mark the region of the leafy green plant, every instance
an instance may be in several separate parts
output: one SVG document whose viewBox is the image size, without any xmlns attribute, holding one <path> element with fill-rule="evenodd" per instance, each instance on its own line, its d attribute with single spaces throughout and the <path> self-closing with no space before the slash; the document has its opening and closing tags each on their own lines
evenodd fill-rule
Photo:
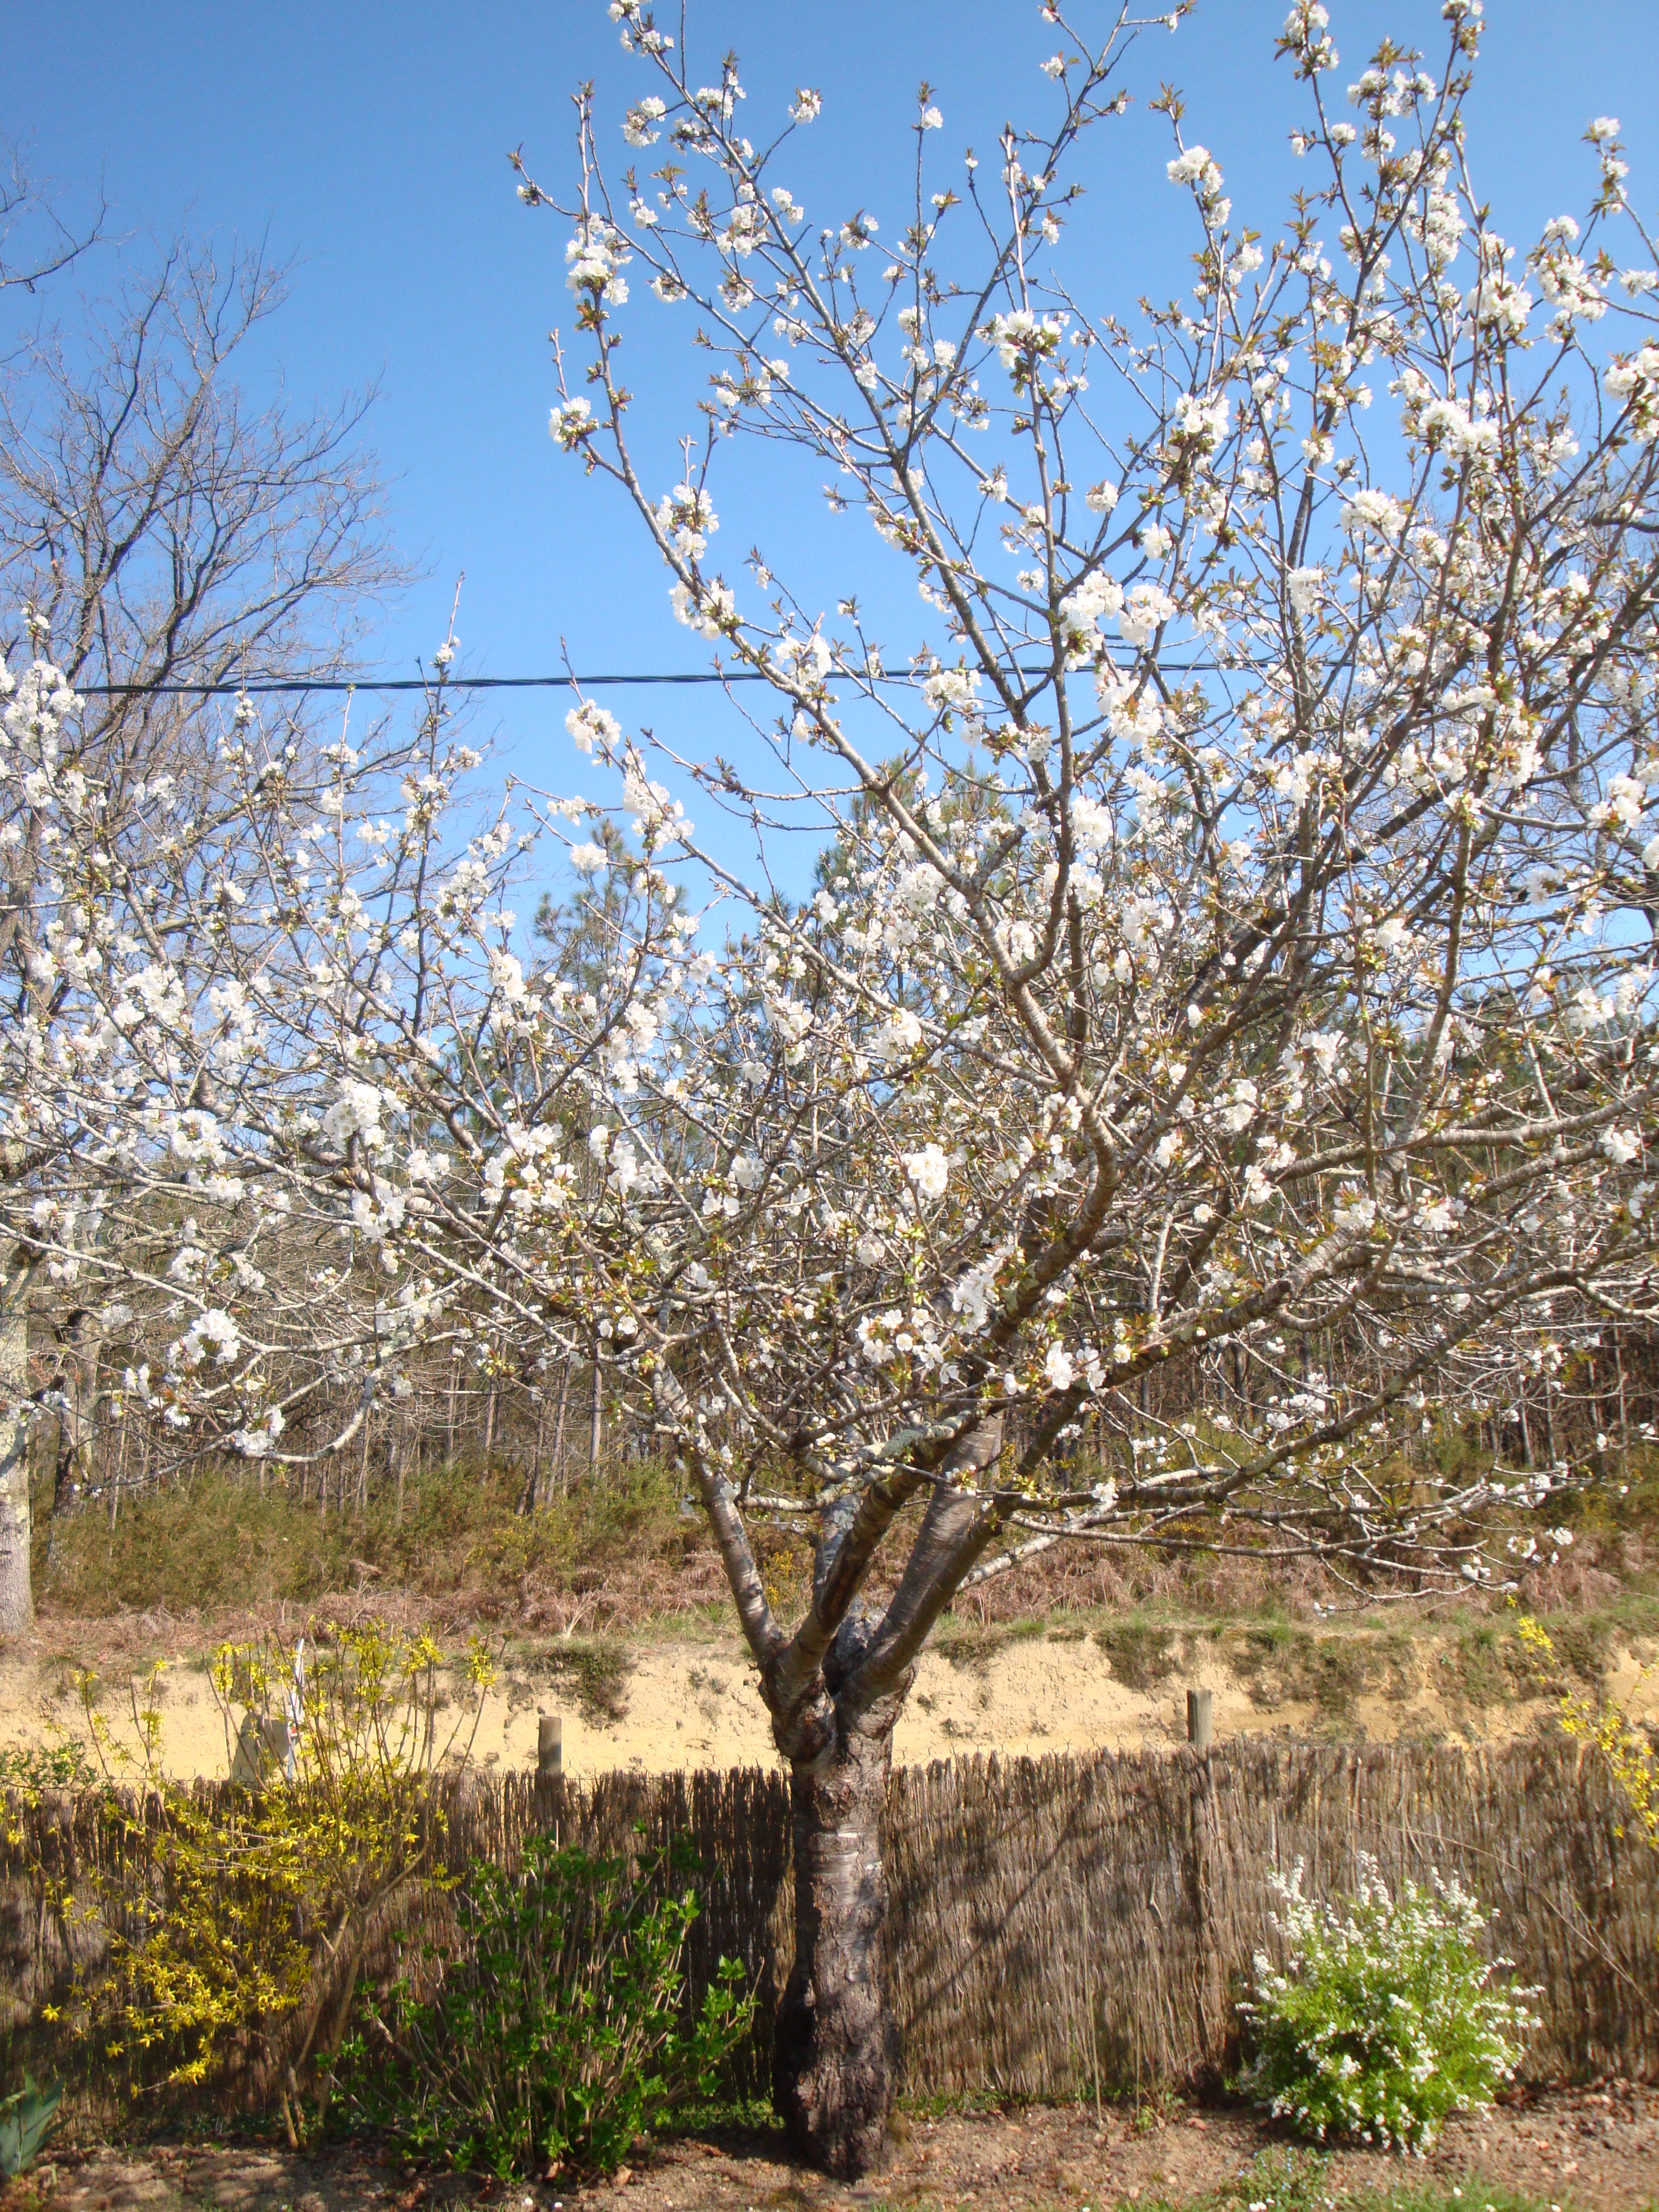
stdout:
<svg viewBox="0 0 1659 2212">
<path fill-rule="evenodd" d="M 79 1790 L 96 1784 L 100 1772 L 84 1744 L 64 1735 L 46 1745 L 0 1747 L 0 1789 L 13 1788 L 29 1799 L 52 1790 Z"/>
<path fill-rule="evenodd" d="M 1250 2166 L 1219 2190 L 1214 2200 L 1218 2212 L 1330 2212 L 1335 2202 L 1331 2191 L 1328 2158 L 1306 2150 L 1273 2146 L 1256 2155 Z"/>
<path fill-rule="evenodd" d="M 684 1850 L 600 1858 L 543 1838 L 531 1839 L 515 1871 L 478 1863 L 457 1892 L 458 1954 L 441 1963 L 428 1949 L 412 1962 L 432 1986 L 423 1995 L 410 1974 L 394 1983 L 382 2005 L 364 2007 L 362 2027 L 342 2050 L 337 2092 L 358 2118 L 392 2132 L 412 2150 L 506 2177 L 562 2165 L 612 2172 L 639 2132 L 686 2101 L 715 2094 L 723 2062 L 748 2033 L 754 2005 L 737 1963 L 723 1960 L 700 2013 L 687 2019 L 681 1963 L 687 1934 L 699 1908 L 692 1888 L 664 1889 L 690 1870 Z"/>
<path fill-rule="evenodd" d="M 1301 1861 L 1289 1877 L 1271 1878 L 1281 1905 L 1274 1918 L 1286 1956 L 1282 1969 L 1258 1953 L 1254 1999 L 1241 2008 L 1254 2027 L 1256 2048 L 1245 2085 L 1275 2113 L 1322 2142 L 1333 2134 L 1422 2152 L 1431 2146 L 1449 2112 L 1486 2107 L 1498 2083 L 1512 2076 L 1526 2033 L 1539 2023 L 1523 2002 L 1531 1991 L 1487 1987 L 1490 1974 L 1510 1962 L 1482 1957 L 1487 1917 L 1459 1881 L 1432 1874 L 1427 1888 L 1408 1880 L 1391 1896 L 1375 1861 L 1361 1855 L 1361 1884 L 1355 1896 L 1321 1905 L 1303 1896 Z"/>
<path fill-rule="evenodd" d="M 0 2177 L 10 2181 L 29 2167 L 53 2123 L 63 2094 L 61 2083 L 42 2088 L 26 2071 L 21 2087 L 0 2098 Z"/>
</svg>

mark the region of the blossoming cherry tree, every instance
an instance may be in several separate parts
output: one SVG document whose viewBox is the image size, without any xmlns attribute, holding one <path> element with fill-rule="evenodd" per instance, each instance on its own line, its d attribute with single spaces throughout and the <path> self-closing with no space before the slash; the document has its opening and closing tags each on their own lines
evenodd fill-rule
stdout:
<svg viewBox="0 0 1659 2212">
<path fill-rule="evenodd" d="M 750 906 L 746 937 L 702 981 L 696 1080 L 642 1060 L 595 1139 L 628 1156 L 632 1233 L 596 1295 L 711 1522 L 795 1796 L 796 1960 L 776 2027 L 776 2092 L 799 2143 L 835 2173 L 879 2160 L 895 2068 L 875 1960 L 884 1900 L 878 1826 L 894 1725 L 930 1630 L 958 1593 L 1060 1540 L 1220 1549 L 1431 1589 L 1504 1577 L 1480 1516 L 1505 1480 L 1440 1474 L 1423 1432 L 1502 1402 L 1527 1360 L 1656 1310 L 1647 1136 L 1652 1116 L 1654 493 L 1659 404 L 1653 249 L 1627 201 L 1616 124 L 1591 127 L 1592 204 L 1516 252 L 1492 229 L 1463 127 L 1480 7 L 1448 0 L 1437 61 L 1389 40 L 1346 89 L 1326 9 L 1297 0 L 1279 46 L 1300 88 L 1305 184 L 1281 233 L 1247 227 L 1171 94 L 1164 190 L 1185 196 L 1197 272 L 1184 297 L 1128 315 L 1079 296 L 1066 272 L 1091 146 L 1125 112 L 1141 23 L 1121 5 L 1077 18 L 1050 4 L 1041 120 L 984 161 L 945 160 L 932 88 L 920 94 L 909 202 L 890 229 L 868 207 L 809 216 L 787 166 L 823 103 L 803 90 L 763 141 L 732 58 L 701 80 L 641 0 L 611 9 L 645 82 L 622 121 L 630 162 L 613 185 L 592 94 L 580 94 L 574 193 L 520 177 L 524 200 L 565 212 L 576 338 L 558 347 L 554 440 L 634 506 L 684 623 L 770 695 L 747 719 L 765 774 L 652 750 L 590 706 L 575 727 L 625 777 L 637 817 Z M 821 467 L 830 514 L 861 511 L 876 535 L 833 608 L 790 584 L 791 521 L 725 568 L 718 484 L 730 441 L 750 437 Z M 678 317 L 709 377 L 676 483 L 659 489 L 623 373 L 636 319 Z M 809 901 L 745 893 L 742 870 L 664 819 L 677 775 L 760 836 L 757 882 L 774 836 L 816 824 L 826 854 Z M 812 1534 L 811 1589 L 793 1622 L 766 1593 L 750 1533 L 764 1513 Z M 896 649 L 878 628 L 906 574 L 924 613 Z M 1554 1478 L 1517 1471 L 1523 1506 Z"/>
</svg>

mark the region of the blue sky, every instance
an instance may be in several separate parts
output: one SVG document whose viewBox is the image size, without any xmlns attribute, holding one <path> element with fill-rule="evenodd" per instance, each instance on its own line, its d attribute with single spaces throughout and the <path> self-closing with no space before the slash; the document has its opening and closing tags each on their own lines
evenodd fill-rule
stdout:
<svg viewBox="0 0 1659 2212">
<path fill-rule="evenodd" d="M 403 671 L 441 636 L 456 574 L 466 572 L 459 628 L 467 666 L 500 674 L 555 670 L 563 635 L 580 667 L 696 666 L 702 647 L 671 619 L 664 577 L 614 497 L 556 452 L 544 431 L 552 387 L 546 332 L 568 316 L 559 221 L 520 209 L 505 154 L 515 144 L 550 189 L 570 179 L 570 89 L 592 76 L 620 168 L 614 118 L 646 85 L 598 0 L 287 0 L 280 9 L 179 0 L 54 0 L 10 19 L 0 119 L 73 211 L 102 185 L 116 233 L 135 242 L 183 224 L 224 240 L 259 239 L 296 264 L 295 295 L 246 368 L 255 391 L 281 378 L 298 404 L 378 380 L 374 435 L 391 478 L 394 534 L 428 574 L 384 623 L 379 665 Z M 709 75 L 727 46 L 740 54 L 752 136 L 802 82 L 822 89 L 825 109 L 785 173 L 815 217 L 890 207 L 895 228 L 917 80 L 929 77 L 945 117 L 940 157 L 972 142 L 988 152 L 1001 121 L 1039 118 L 1053 94 L 1036 66 L 1056 42 L 1030 0 L 843 0 L 837 7 L 692 0 L 691 52 Z M 1579 135 L 1594 113 L 1620 116 L 1639 206 L 1659 204 L 1659 3 L 1647 0 L 1488 0 L 1489 25 L 1472 118 L 1473 162 L 1505 234 L 1527 240 L 1552 213 L 1584 206 L 1594 167 Z M 1156 33 L 1130 71 L 1138 93 L 1172 78 L 1188 95 L 1188 130 L 1222 160 L 1239 214 L 1277 234 L 1297 168 L 1285 147 L 1299 96 L 1272 45 L 1286 0 L 1204 0 L 1178 34 Z M 1163 180 L 1166 126 L 1133 113 L 1091 177 L 1092 296 L 1103 304 L 1183 282 L 1186 201 Z M 659 412 L 662 483 L 701 374 L 678 344 L 684 330 L 639 287 L 629 316 L 629 379 Z M 534 780 L 572 781 L 562 698 L 530 696 L 484 710 L 512 763 Z M 1441 51 L 1438 0 L 1334 2 L 1346 82 L 1385 29 Z M 723 742 L 719 696 L 678 693 L 635 706 L 693 751 Z M 726 519 L 734 556 L 778 510 L 780 483 L 759 454 L 740 463 L 738 503 Z M 842 544 L 814 499 L 801 512 L 801 544 L 831 589 Z M 890 665 L 923 610 L 895 600 Z M 86 273 L 94 286 L 114 270 L 111 248 Z"/>
</svg>

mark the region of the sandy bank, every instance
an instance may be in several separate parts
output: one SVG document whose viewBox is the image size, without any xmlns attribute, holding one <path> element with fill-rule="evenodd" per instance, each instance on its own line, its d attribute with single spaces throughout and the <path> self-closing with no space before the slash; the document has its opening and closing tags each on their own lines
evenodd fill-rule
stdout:
<svg viewBox="0 0 1659 2212">
<path fill-rule="evenodd" d="M 975 1751 L 1014 1755 L 1147 1747 L 1181 1740 L 1188 1684 L 1212 1689 L 1218 1737 L 1267 1734 L 1351 1742 L 1426 1740 L 1502 1741 L 1536 1726 L 1555 1706 L 1526 1675 L 1510 1638 L 1342 1629 L 1322 1632 L 1242 1624 L 1193 1629 L 1093 1628 L 1055 1621 L 1014 1633 L 948 1636 L 924 1657 L 895 1739 L 896 1759 L 909 1765 Z M 662 1638 L 630 1645 L 561 1642 L 511 1650 L 483 1705 L 472 1750 L 486 1766 L 526 1767 L 535 1759 L 538 1711 L 561 1713 L 568 1771 L 769 1765 L 776 1759 L 752 1668 L 737 1643 Z M 173 1662 L 161 1678 L 161 1758 L 173 1775 L 223 1776 L 229 1767 L 224 1726 L 199 1656 Z M 86 1733 L 66 1661 L 0 1657 L 0 1744 L 31 1744 Z M 1603 1655 L 1603 1686 L 1642 1722 L 1659 1721 L 1659 1683 L 1646 1646 L 1613 1644 Z M 100 1708 L 117 1741 L 135 1742 L 132 1683 L 113 1675 L 101 1685 Z"/>
</svg>

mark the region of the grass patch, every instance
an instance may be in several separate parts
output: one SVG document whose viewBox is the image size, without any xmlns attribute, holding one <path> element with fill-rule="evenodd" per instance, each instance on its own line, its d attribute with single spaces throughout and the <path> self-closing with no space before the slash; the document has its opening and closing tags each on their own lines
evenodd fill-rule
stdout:
<svg viewBox="0 0 1659 2212">
<path fill-rule="evenodd" d="M 1297 1641 L 1306 1634 L 1287 1622 L 1274 1620 L 1249 1625 L 1237 1640 L 1229 1644 L 1226 1654 L 1255 1706 L 1270 1711 L 1283 1704 L 1292 1693 L 1291 1684 L 1297 1671 Z"/>
<path fill-rule="evenodd" d="M 784 2124 L 777 2114 L 769 2096 L 733 2094 L 687 2100 L 678 2106 L 672 2119 L 660 2123 L 653 2132 L 660 2142 L 709 2135 L 767 2138 L 781 2143 L 785 2135 Z"/>
<path fill-rule="evenodd" d="M 1563 1620 L 1551 1628 L 1551 1639 L 1564 1669 L 1586 1686 L 1600 1686 L 1611 1638 L 1611 1624 L 1603 1619 L 1588 1616 Z"/>
<path fill-rule="evenodd" d="M 1659 1639 L 1659 1595 L 1644 1589 L 1626 1589 L 1612 1598 L 1604 1605 L 1589 1608 L 1584 1618 L 1605 1623 L 1610 1635 L 1628 1639 Z"/>
<path fill-rule="evenodd" d="M 571 1640 L 551 1648 L 543 1655 L 543 1662 L 556 1682 L 573 1697 L 584 1718 L 594 1727 L 616 1726 L 628 1711 L 627 1685 L 633 1668 L 633 1655 L 626 1645 L 612 1638 Z"/>
<path fill-rule="evenodd" d="M 1146 1693 L 1156 1690 L 1175 1670 L 1177 1663 L 1173 1631 L 1134 1620 L 1098 1627 L 1093 1640 L 1107 1656 L 1114 1676 L 1127 1688 Z"/>
<path fill-rule="evenodd" d="M 1335 2192 L 1326 2155 L 1309 2149 L 1274 2147 L 1261 2152 L 1243 2172 L 1217 2191 L 1182 2201 L 1153 2195 L 1115 2201 L 1114 2212 L 1247 2212 L 1258 2206 L 1265 2212 L 1329 2212 L 1340 2204 L 1343 2212 L 1551 2212 L 1551 2203 L 1471 2179 L 1456 2184 L 1425 2179 L 1375 2191 Z"/>
<path fill-rule="evenodd" d="M 1411 1637 L 1397 1631 L 1369 1634 L 1346 1630 L 1322 1635 L 1279 1620 L 1253 1622 L 1224 1642 L 1223 1651 L 1258 1707 L 1272 1710 L 1287 1702 L 1310 1703 L 1325 1720 L 1335 1722 L 1349 1717 L 1356 1698 L 1369 1692 L 1405 1695 L 1414 1686 L 1418 1664 Z"/>
<path fill-rule="evenodd" d="M 1453 2195 L 1453 2185 L 1426 2182 L 1386 2191 L 1349 2197 L 1343 2201 L 1358 2212 L 1552 2212 L 1552 2203 L 1571 2203 L 1571 2197 L 1550 2200 L 1520 2195 L 1502 2186 L 1475 2180 L 1456 2185 L 1462 2195 Z"/>
<path fill-rule="evenodd" d="M 1545 2201 L 1470 2178 L 1456 2184 L 1422 2179 L 1382 2189 L 1336 2192 L 1326 2154 L 1306 2148 L 1273 2146 L 1260 2153 L 1248 2168 L 1220 2188 L 1193 2198 L 1150 2192 L 1133 2197 L 1098 2198 L 1099 2212 L 1552 2212 L 1553 2204 L 1572 2205 L 1570 2197 Z M 902 2110 L 919 2118 L 937 2118 L 969 2109 L 955 2100 L 906 2100 Z M 905 2212 L 906 2199 L 880 2198 L 872 2212 Z M 1075 2197 L 1054 2200 L 1054 2212 L 1075 2212 Z M 995 2100 L 971 2109 L 987 2111 L 1002 2108 Z"/>
<path fill-rule="evenodd" d="M 1482 1622 L 1455 1636 L 1438 1656 L 1437 1666 L 1437 1689 L 1479 1711 L 1486 1711 L 1538 1691 L 1535 1663 L 1506 1625 Z"/>
<path fill-rule="evenodd" d="M 931 1649 L 956 1669 L 984 1669 L 1008 1645 L 1013 1635 L 1010 1626 L 1004 1624 L 983 1626 L 950 1621 L 934 1634 Z"/>
<path fill-rule="evenodd" d="M 1005 2092 L 984 2087 L 957 2092 L 939 2092 L 902 2096 L 895 2100 L 895 2114 L 912 2121 L 929 2122 L 953 2117 L 982 2117 L 1010 2110 L 1012 2100 Z"/>
</svg>

